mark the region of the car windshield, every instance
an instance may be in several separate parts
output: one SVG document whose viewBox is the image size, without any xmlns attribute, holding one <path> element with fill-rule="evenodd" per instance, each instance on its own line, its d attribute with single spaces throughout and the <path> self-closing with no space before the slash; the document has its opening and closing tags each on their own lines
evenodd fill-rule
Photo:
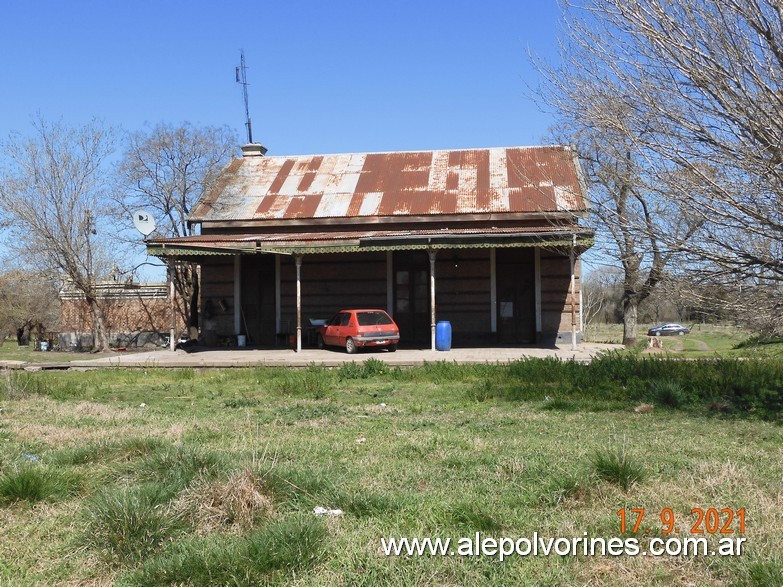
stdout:
<svg viewBox="0 0 783 587">
<path fill-rule="evenodd" d="M 360 326 L 379 325 L 385 325 L 392 324 L 392 320 L 385 312 L 377 311 L 370 311 L 368 312 L 358 312 L 357 315 L 358 322 Z"/>
</svg>

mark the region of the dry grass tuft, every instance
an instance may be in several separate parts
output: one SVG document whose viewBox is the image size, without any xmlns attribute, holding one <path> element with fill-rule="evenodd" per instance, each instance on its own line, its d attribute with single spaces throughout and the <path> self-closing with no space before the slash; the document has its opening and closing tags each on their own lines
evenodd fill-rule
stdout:
<svg viewBox="0 0 783 587">
<path fill-rule="evenodd" d="M 229 478 L 226 482 L 202 480 L 197 481 L 176 500 L 173 506 L 176 512 L 191 522 L 198 532 L 202 534 L 225 531 L 237 533 L 247 530 L 260 518 L 269 517 L 273 511 L 273 501 L 266 492 L 263 479 L 250 469 L 245 469 Z"/>
<path fill-rule="evenodd" d="M 642 403 L 634 408 L 634 412 L 638 414 L 648 414 L 653 412 L 654 408 L 653 404 L 646 403 Z"/>
</svg>

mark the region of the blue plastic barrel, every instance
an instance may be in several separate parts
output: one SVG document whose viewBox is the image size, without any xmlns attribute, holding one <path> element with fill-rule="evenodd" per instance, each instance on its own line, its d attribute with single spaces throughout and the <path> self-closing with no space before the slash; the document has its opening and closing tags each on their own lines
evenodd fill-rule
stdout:
<svg viewBox="0 0 783 587">
<path fill-rule="evenodd" d="M 452 329 L 449 321 L 439 321 L 436 326 L 436 349 L 439 351 L 449 351 L 451 348 L 452 340 Z"/>
</svg>

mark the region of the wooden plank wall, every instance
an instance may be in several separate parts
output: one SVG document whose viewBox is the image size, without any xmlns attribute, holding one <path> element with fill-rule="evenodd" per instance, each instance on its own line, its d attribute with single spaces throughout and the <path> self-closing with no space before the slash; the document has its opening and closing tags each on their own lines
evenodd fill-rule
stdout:
<svg viewBox="0 0 783 587">
<path fill-rule="evenodd" d="M 233 257 L 228 256 L 205 257 L 201 262 L 201 273 L 202 279 L 200 292 L 202 317 L 202 337 L 207 345 L 214 346 L 218 344 L 220 337 L 234 335 L 234 264 Z"/>
<path fill-rule="evenodd" d="M 558 334 L 571 333 L 570 261 L 568 252 L 551 249 L 541 249 L 540 256 L 542 327 L 541 337 L 543 342 L 553 342 Z M 575 288 L 576 292 L 575 303 L 575 310 L 579 321 L 580 262 L 577 261 L 575 271 L 576 277 Z"/>
<path fill-rule="evenodd" d="M 341 308 L 371 307 L 387 308 L 387 276 L 386 255 L 383 251 L 374 253 L 304 255 L 302 269 L 302 310 L 303 326 L 308 326 L 308 318 L 325 319 Z M 436 260 L 436 319 L 451 321 L 454 343 L 491 342 L 490 323 L 490 249 L 464 249 L 451 251 L 439 251 Z M 540 254 L 542 327 L 541 342 L 553 342 L 558 335 L 571 331 L 570 281 L 570 264 L 567 250 L 542 249 Z M 206 257 L 202 262 L 201 310 L 209 303 L 211 316 L 203 315 L 202 334 L 207 344 L 217 344 L 217 337 L 232 335 L 234 330 L 233 271 L 233 257 Z M 271 333 L 274 329 L 274 262 L 271 256 L 265 260 L 243 257 L 243 312 L 250 336 L 258 344 L 271 344 Z M 293 256 L 283 256 L 281 262 L 281 332 L 295 333 L 296 324 L 296 281 L 295 262 Z M 580 264 L 576 263 L 576 304 L 577 320 L 579 310 Z M 262 290 L 266 292 L 263 296 L 256 293 Z"/>
<path fill-rule="evenodd" d="M 436 281 L 436 319 L 450 321 L 452 328 L 452 343 L 456 345 L 489 342 L 491 338 L 491 296 L 490 277 L 491 273 L 489 249 L 461 249 L 457 250 L 441 250 L 437 252 L 435 269 Z"/>
<path fill-rule="evenodd" d="M 253 345 L 272 346 L 276 341 L 275 314 L 275 266 L 274 255 L 264 255 L 252 256 L 248 255 L 242 257 L 241 266 L 241 300 L 242 312 L 241 319 L 242 329 L 248 336 L 248 344 Z"/>
<path fill-rule="evenodd" d="M 387 309 L 387 298 L 386 255 L 383 251 L 373 253 L 304 255 L 301 270 L 302 315 L 303 326 L 308 326 L 308 319 L 327 319 L 341 309 L 354 308 L 374 308 Z M 281 257 L 281 331 L 295 333 L 296 323 L 296 270 L 294 257 Z"/>
</svg>

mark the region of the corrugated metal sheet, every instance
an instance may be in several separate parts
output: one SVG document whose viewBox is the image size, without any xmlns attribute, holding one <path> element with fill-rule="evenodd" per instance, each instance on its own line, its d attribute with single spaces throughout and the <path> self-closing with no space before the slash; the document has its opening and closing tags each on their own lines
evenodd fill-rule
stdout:
<svg viewBox="0 0 783 587">
<path fill-rule="evenodd" d="M 214 188 L 196 206 L 190 218 L 194 222 L 260 220 L 350 218 L 358 217 L 419 216 L 447 214 L 582 212 L 586 208 L 578 164 L 573 152 L 567 147 L 552 146 L 548 147 L 518 147 L 468 150 L 348 154 L 280 157 L 250 157 L 234 161 L 225 170 Z"/>
<path fill-rule="evenodd" d="M 445 248 L 505 246 L 570 245 L 573 237 L 577 237 L 580 246 L 591 247 L 593 230 L 576 226 L 546 226 L 493 228 L 371 230 L 283 232 L 275 233 L 230 235 L 207 235 L 177 238 L 157 239 L 148 243 L 148 251 L 154 255 L 163 256 L 224 254 L 270 252 L 294 254 L 307 253 L 350 252 L 380 250 L 399 250 L 419 248 Z"/>
</svg>

